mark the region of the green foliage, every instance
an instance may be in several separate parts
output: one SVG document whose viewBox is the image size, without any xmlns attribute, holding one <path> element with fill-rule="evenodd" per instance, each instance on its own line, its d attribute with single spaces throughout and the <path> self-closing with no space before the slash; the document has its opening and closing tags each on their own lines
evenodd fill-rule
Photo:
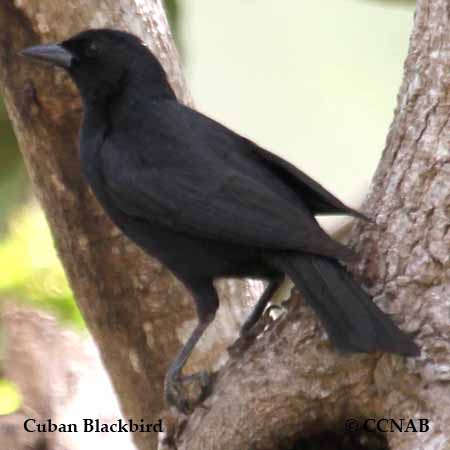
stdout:
<svg viewBox="0 0 450 450">
<path fill-rule="evenodd" d="M 0 244 L 0 265 L 3 269 L 0 273 L 0 299 L 15 299 L 18 303 L 27 304 L 53 312 L 58 318 L 79 328 L 85 327 L 69 287 L 62 267 L 56 254 L 48 227 L 42 212 L 37 205 L 24 208 L 10 220 L 10 230 L 7 236 Z"/>
<path fill-rule="evenodd" d="M 1 153 L 0 178 L 0 234 L 4 233 L 6 229 L 8 215 L 17 202 L 19 198 L 24 196 L 29 189 L 29 185 L 20 154 L 17 147 L 17 143 L 6 113 L 3 103 L 0 100 L 0 131 Z"/>
<path fill-rule="evenodd" d="M 18 387 L 12 382 L 6 379 L 0 378 L 0 415 L 5 415 L 10 414 L 16 412 L 20 408 L 22 403 L 22 399 Z"/>
</svg>

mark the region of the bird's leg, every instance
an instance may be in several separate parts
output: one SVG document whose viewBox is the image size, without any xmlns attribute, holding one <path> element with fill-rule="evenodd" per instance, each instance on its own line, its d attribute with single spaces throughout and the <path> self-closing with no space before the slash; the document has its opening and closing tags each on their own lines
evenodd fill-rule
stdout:
<svg viewBox="0 0 450 450">
<path fill-rule="evenodd" d="M 186 376 L 182 376 L 182 370 L 197 343 L 209 325 L 214 319 L 216 311 L 218 307 L 218 300 L 217 295 L 213 287 L 208 287 L 204 286 L 201 295 L 197 289 L 195 297 L 199 321 L 185 345 L 177 355 L 167 371 L 164 389 L 166 400 L 169 404 L 173 405 L 179 410 L 185 413 L 189 412 L 194 406 L 202 401 L 207 393 L 207 389 L 210 383 L 210 378 L 207 372 L 202 372 Z M 200 385 L 200 392 L 193 401 L 185 398 L 182 392 L 182 387 L 195 382 Z"/>
<path fill-rule="evenodd" d="M 201 402 L 205 389 L 210 381 L 206 372 L 185 376 L 182 375 L 182 370 L 187 360 L 191 354 L 196 344 L 203 334 L 213 317 L 207 322 L 199 322 L 185 345 L 173 361 L 166 375 L 164 388 L 166 399 L 168 403 L 175 406 L 179 410 L 186 414 L 191 408 L 191 403 L 196 403 Z M 200 395 L 192 402 L 185 398 L 182 393 L 182 386 L 187 383 L 197 381 L 200 383 Z"/>
<path fill-rule="evenodd" d="M 281 285 L 285 277 L 280 276 L 270 280 L 269 283 L 260 298 L 257 302 L 254 308 L 242 326 L 240 330 L 240 336 L 245 337 L 249 335 L 252 328 L 256 323 L 259 319 L 264 311 L 268 303 L 272 298 L 275 293 Z"/>
</svg>

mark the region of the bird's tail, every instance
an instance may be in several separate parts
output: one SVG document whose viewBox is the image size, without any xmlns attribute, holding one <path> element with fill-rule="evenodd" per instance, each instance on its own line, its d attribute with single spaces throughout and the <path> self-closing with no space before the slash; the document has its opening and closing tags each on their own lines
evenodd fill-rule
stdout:
<svg viewBox="0 0 450 450">
<path fill-rule="evenodd" d="M 322 321 L 331 340 L 336 347 L 343 351 L 366 352 L 383 351 L 412 356 L 419 354 L 419 349 L 410 337 L 399 329 L 389 317 L 376 306 L 369 296 L 355 281 L 343 266 L 333 260 L 323 257 L 305 254 L 291 257 L 276 258 L 275 264 L 290 277 L 307 302 L 312 306 Z"/>
</svg>

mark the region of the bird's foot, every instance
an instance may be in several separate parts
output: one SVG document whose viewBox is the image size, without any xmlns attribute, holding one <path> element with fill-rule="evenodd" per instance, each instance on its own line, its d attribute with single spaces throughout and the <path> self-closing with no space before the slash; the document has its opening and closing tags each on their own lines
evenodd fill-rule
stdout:
<svg viewBox="0 0 450 450">
<path fill-rule="evenodd" d="M 167 403 L 175 407 L 179 411 L 185 414 L 189 414 L 209 396 L 212 387 L 214 375 L 204 371 L 185 376 L 171 376 L 168 374 L 165 381 L 164 392 Z"/>
</svg>

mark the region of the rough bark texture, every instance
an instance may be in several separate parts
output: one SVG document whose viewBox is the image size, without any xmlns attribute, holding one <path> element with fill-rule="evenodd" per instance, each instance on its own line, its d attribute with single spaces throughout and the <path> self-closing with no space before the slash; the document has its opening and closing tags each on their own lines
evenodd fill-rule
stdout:
<svg viewBox="0 0 450 450">
<path fill-rule="evenodd" d="M 56 246 L 85 319 L 98 345 L 104 362 L 120 399 L 124 416 L 153 423 L 159 418 L 164 407 L 162 392 L 163 379 L 167 366 L 196 322 L 191 299 L 170 273 L 145 255 L 118 232 L 101 210 L 81 178 L 77 154 L 77 134 L 80 122 L 81 106 L 76 90 L 64 72 L 28 61 L 18 55 L 20 49 L 43 42 L 58 41 L 87 28 L 108 26 L 130 31 L 142 37 L 160 59 L 180 99 L 190 102 L 162 5 L 160 0 L 73 0 L 67 3 L 56 0 L 1 0 L 0 8 L 0 87 L 37 195 L 44 209 L 54 237 Z M 238 288 L 238 284 L 224 284 L 222 308 L 217 323 L 191 361 L 191 370 L 217 363 L 217 357 L 234 336 L 241 311 L 224 306 L 232 293 L 247 296 L 247 290 Z M 136 443 L 141 450 L 155 449 L 156 436 L 134 433 Z"/>
<path fill-rule="evenodd" d="M 404 79 L 387 144 L 365 207 L 376 221 L 376 225 L 358 225 L 353 231 L 353 244 L 361 252 L 361 263 L 354 269 L 364 278 L 383 309 L 393 313 L 395 320 L 407 331 L 417 333 L 417 343 L 422 347 L 422 357 L 408 360 L 388 354 L 343 355 L 332 350 L 311 310 L 297 302 L 296 295 L 290 304 L 291 313 L 275 321 L 246 351 L 236 347 L 233 357 L 219 373 L 211 397 L 189 417 L 167 417 L 167 438 L 159 447 L 179 450 L 287 450 L 298 438 L 327 430 L 343 431 L 350 418 L 429 418 L 430 431 L 421 433 L 387 433 L 390 450 L 449 450 L 450 396 L 449 260 L 450 227 L 450 2 L 448 0 L 419 0 Z M 160 56 L 167 66 L 173 64 L 172 51 L 155 44 L 169 36 L 159 3 L 139 1 L 79 1 L 66 5 L 64 11 L 56 0 L 4 0 L 0 7 L 1 57 L 1 81 L 5 88 L 5 95 L 35 186 L 49 218 L 67 273 L 120 396 L 126 416 L 152 419 L 161 408 L 161 392 L 159 387 L 168 355 L 171 357 L 181 341 L 171 331 L 189 326 L 182 316 L 193 317 L 181 289 L 156 262 L 149 265 L 147 258 L 110 227 L 81 182 L 76 162 L 74 135 L 80 107 L 64 77 L 47 69 L 37 69 L 17 59 L 16 50 L 39 40 L 38 35 L 52 41 L 88 25 L 126 25 L 139 34 L 149 36 L 153 30 L 153 43 L 167 57 Z M 147 435 L 136 435 L 140 448 L 149 448 Z M 179 80 L 177 66 L 172 66 L 172 80 Z M 232 285 L 232 295 L 244 291 Z M 144 16 L 156 18 L 145 22 Z"/>
<path fill-rule="evenodd" d="M 385 354 L 363 355 L 340 355 L 330 348 L 309 308 L 303 306 L 277 322 L 241 356 L 234 358 L 220 372 L 211 397 L 205 403 L 206 408 L 196 410 L 181 427 L 173 421 L 170 432 L 175 433 L 176 449 L 241 450 L 288 449 L 298 437 L 330 430 L 344 431 L 350 418 L 428 418 L 430 427 L 428 432 L 386 433 L 390 450 L 448 450 L 450 445 L 450 269 L 450 0 L 419 0 L 398 104 L 382 158 L 365 205 L 377 225 L 357 224 L 352 233 L 352 242 L 361 255 L 361 262 L 355 269 L 366 281 L 381 307 L 391 313 L 402 329 L 415 334 L 422 351 L 420 358 L 411 359 Z"/>
</svg>

